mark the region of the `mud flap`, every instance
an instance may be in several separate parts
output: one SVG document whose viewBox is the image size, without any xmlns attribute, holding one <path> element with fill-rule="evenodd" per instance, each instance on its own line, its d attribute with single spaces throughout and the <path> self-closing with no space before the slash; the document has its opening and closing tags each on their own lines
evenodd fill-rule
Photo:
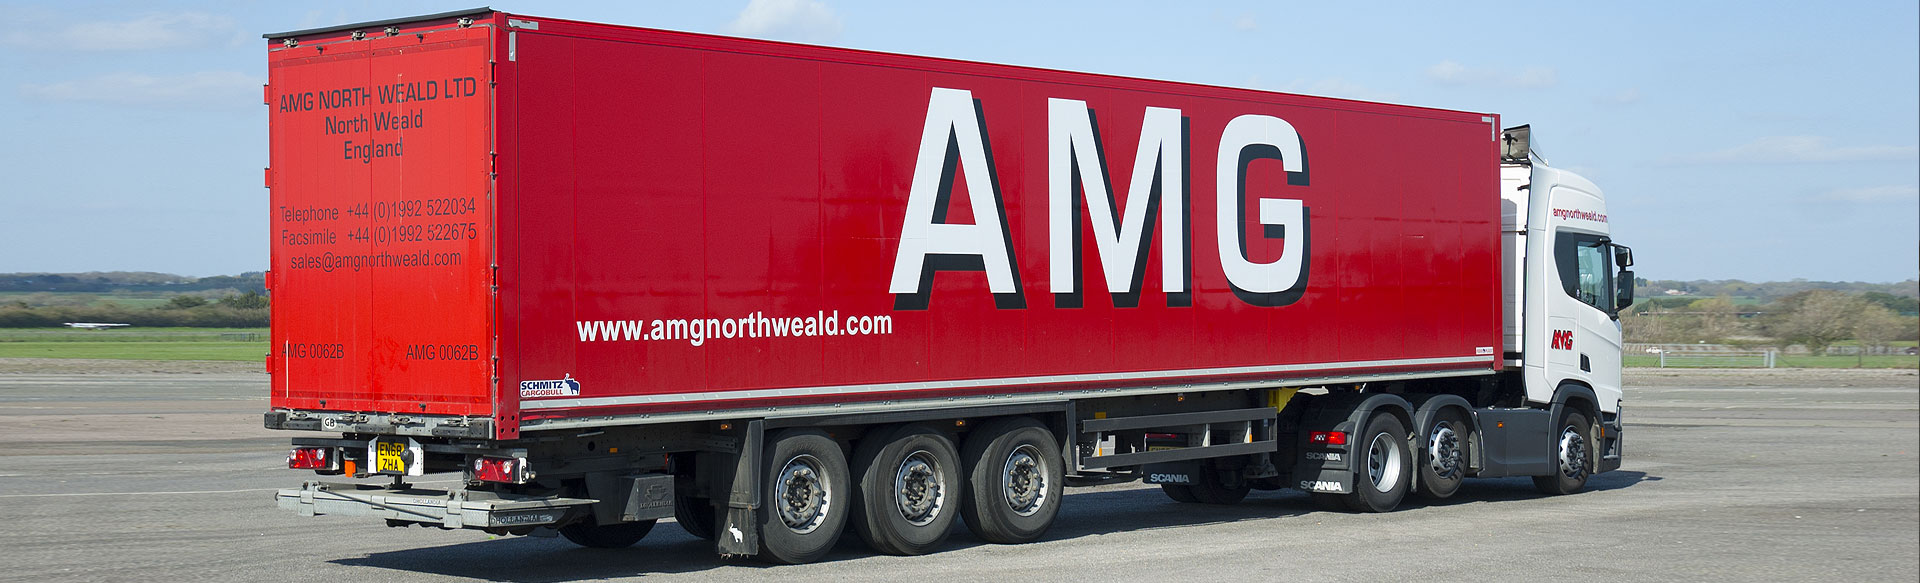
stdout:
<svg viewBox="0 0 1920 583">
<path fill-rule="evenodd" d="M 1196 461 L 1166 462 L 1141 466 L 1142 481 L 1147 484 L 1159 484 L 1192 485 L 1198 481 L 1199 473 L 1202 469 L 1200 462 Z"/>
<path fill-rule="evenodd" d="M 747 423 L 739 454 L 734 459 L 734 471 L 727 489 L 728 497 L 719 529 L 715 534 L 716 551 L 723 556 L 754 556 L 760 552 L 758 509 L 760 503 L 761 473 L 761 454 L 764 444 L 764 422 L 755 420 Z"/>
</svg>

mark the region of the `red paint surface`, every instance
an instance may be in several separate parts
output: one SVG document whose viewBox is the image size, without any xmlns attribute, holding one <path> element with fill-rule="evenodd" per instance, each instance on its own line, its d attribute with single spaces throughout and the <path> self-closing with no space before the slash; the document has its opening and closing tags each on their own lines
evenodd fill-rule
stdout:
<svg viewBox="0 0 1920 583">
<path fill-rule="evenodd" d="M 275 358 L 275 407 L 453 413 L 497 415 L 507 437 L 519 420 L 518 383 L 528 380 L 577 379 L 584 397 L 726 392 L 751 389 L 1473 356 L 1480 347 L 1499 347 L 1497 155 L 1492 123 L 1466 113 L 538 19 L 539 31 L 519 30 L 509 62 L 503 14 L 472 29 L 435 34 L 484 37 L 488 22 L 498 27 L 490 51 L 444 51 L 444 61 L 413 55 L 283 66 L 300 50 L 274 52 L 274 92 L 301 84 L 348 82 L 371 75 L 474 76 L 497 79 L 494 109 L 451 109 L 435 118 L 471 120 L 461 129 L 431 125 L 409 137 L 403 165 L 337 165 L 301 118 L 274 115 L 275 201 L 349 202 L 456 192 L 485 197 L 489 132 L 498 140 L 497 228 L 459 249 L 475 258 L 498 254 L 498 313 L 489 310 L 485 259 L 446 269 L 321 275 L 287 270 L 288 248 L 275 243 L 275 344 L 319 336 L 347 344 L 348 358 L 329 362 Z M 1145 106 L 1177 108 L 1190 120 L 1188 198 L 1191 306 L 1170 305 L 1159 281 L 1161 225 L 1156 225 L 1137 307 L 1116 307 L 1106 288 L 1091 230 L 1083 225 L 1083 307 L 1060 308 L 1048 290 L 1047 103 L 1048 97 L 1084 100 L 1094 111 L 1116 202 L 1125 205 Z M 979 272 L 940 272 L 926 310 L 897 310 L 888 287 L 931 89 L 969 89 L 982 110 L 1026 308 L 997 309 Z M 1277 116 L 1296 127 L 1308 152 L 1309 185 L 1289 185 L 1277 160 L 1254 162 L 1247 196 L 1302 199 L 1311 210 L 1308 285 L 1299 301 L 1278 308 L 1249 305 L 1228 289 L 1214 241 L 1214 152 L 1226 122 L 1245 113 Z M 699 346 L 676 340 L 581 342 L 578 321 L 804 316 L 834 312 L 893 318 L 892 335 L 712 339 Z M 497 333 L 500 382 L 490 385 L 485 362 L 413 362 L 400 357 L 409 343 L 480 343 L 490 355 Z M 762 400 L 753 405 L 1053 389 L 1023 387 Z M 1284 241 L 1265 239 L 1249 218 L 1251 261 L 1279 258 Z M 972 222 L 964 180 L 957 178 L 948 223 Z M 749 405 L 734 399 L 644 408 L 645 411 Z M 543 410 L 542 416 L 587 415 L 587 410 Z M 1492 358 L 1452 368 L 1493 369 Z"/>
<path fill-rule="evenodd" d="M 424 32 L 338 44 L 314 43 L 270 52 L 271 201 L 272 257 L 272 406 L 285 408 L 491 416 L 494 407 L 489 386 L 492 327 L 487 267 L 491 261 L 488 62 L 490 28 L 457 29 L 443 24 L 417 28 Z M 431 81 L 438 98 L 383 104 L 379 89 L 401 83 L 423 92 Z M 368 160 L 347 158 L 347 144 L 401 143 L 401 155 Z M 477 86 L 472 96 L 446 97 L 448 79 L 474 78 Z M 377 127 L 379 114 L 402 115 L 422 123 L 406 129 Z M 322 241 L 289 243 L 287 234 L 310 234 Z M 359 91 L 365 98 L 326 99 Z M 407 265 L 423 254 L 432 265 Z"/>
</svg>

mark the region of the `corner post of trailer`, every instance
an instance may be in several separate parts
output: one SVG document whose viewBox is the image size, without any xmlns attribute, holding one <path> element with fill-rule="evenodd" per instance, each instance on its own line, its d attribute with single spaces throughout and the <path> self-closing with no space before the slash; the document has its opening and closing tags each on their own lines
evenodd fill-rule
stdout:
<svg viewBox="0 0 1920 583">
<path fill-rule="evenodd" d="M 716 551 L 725 556 L 750 556 L 758 554 L 760 550 L 757 511 L 760 501 L 762 454 L 764 443 L 764 420 L 753 420 L 746 423 L 729 485 L 726 512 L 715 535 Z"/>
</svg>

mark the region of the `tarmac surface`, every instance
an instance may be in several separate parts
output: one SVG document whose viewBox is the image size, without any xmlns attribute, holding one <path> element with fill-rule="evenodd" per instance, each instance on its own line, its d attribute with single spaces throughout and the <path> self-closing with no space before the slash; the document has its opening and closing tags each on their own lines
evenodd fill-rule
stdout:
<svg viewBox="0 0 1920 583">
<path fill-rule="evenodd" d="M 0 359 L 0 525 L 0 581 L 569 581 L 652 577 L 712 581 L 768 578 L 867 581 L 1282 579 L 1292 581 L 1412 580 L 1913 581 L 1920 578 L 1920 381 L 1913 371 L 1793 370 L 1755 371 L 1628 371 L 1626 461 L 1622 470 L 1596 476 L 1583 493 L 1555 498 L 1537 494 L 1527 479 L 1470 480 L 1457 497 L 1437 504 L 1413 500 L 1388 515 L 1318 511 L 1300 492 L 1256 492 L 1243 504 L 1223 507 L 1179 504 L 1140 483 L 1069 490 L 1060 518 L 1042 541 L 1017 547 L 985 544 L 958 527 L 944 550 L 922 557 L 875 556 L 850 533 L 827 560 L 813 565 L 774 567 L 716 558 L 709 546 L 664 520 L 647 539 L 627 550 L 582 549 L 560 539 L 490 536 L 482 532 L 384 527 L 378 520 L 346 517 L 301 518 L 274 506 L 272 491 L 297 485 L 312 474 L 283 469 L 288 434 L 260 428 L 268 377 L 249 367 Z"/>
</svg>

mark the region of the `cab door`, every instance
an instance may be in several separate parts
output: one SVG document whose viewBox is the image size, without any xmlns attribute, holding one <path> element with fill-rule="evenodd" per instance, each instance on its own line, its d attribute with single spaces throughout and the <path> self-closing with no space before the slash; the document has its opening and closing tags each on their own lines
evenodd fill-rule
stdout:
<svg viewBox="0 0 1920 583">
<path fill-rule="evenodd" d="M 1581 380 L 1593 388 L 1604 410 L 1611 410 L 1621 397 L 1621 328 L 1613 308 L 1615 288 L 1611 243 L 1605 236 L 1571 231 L 1555 232 L 1554 260 L 1560 289 L 1550 306 L 1551 335 L 1549 345 L 1549 358 L 1550 376 Z"/>
</svg>

